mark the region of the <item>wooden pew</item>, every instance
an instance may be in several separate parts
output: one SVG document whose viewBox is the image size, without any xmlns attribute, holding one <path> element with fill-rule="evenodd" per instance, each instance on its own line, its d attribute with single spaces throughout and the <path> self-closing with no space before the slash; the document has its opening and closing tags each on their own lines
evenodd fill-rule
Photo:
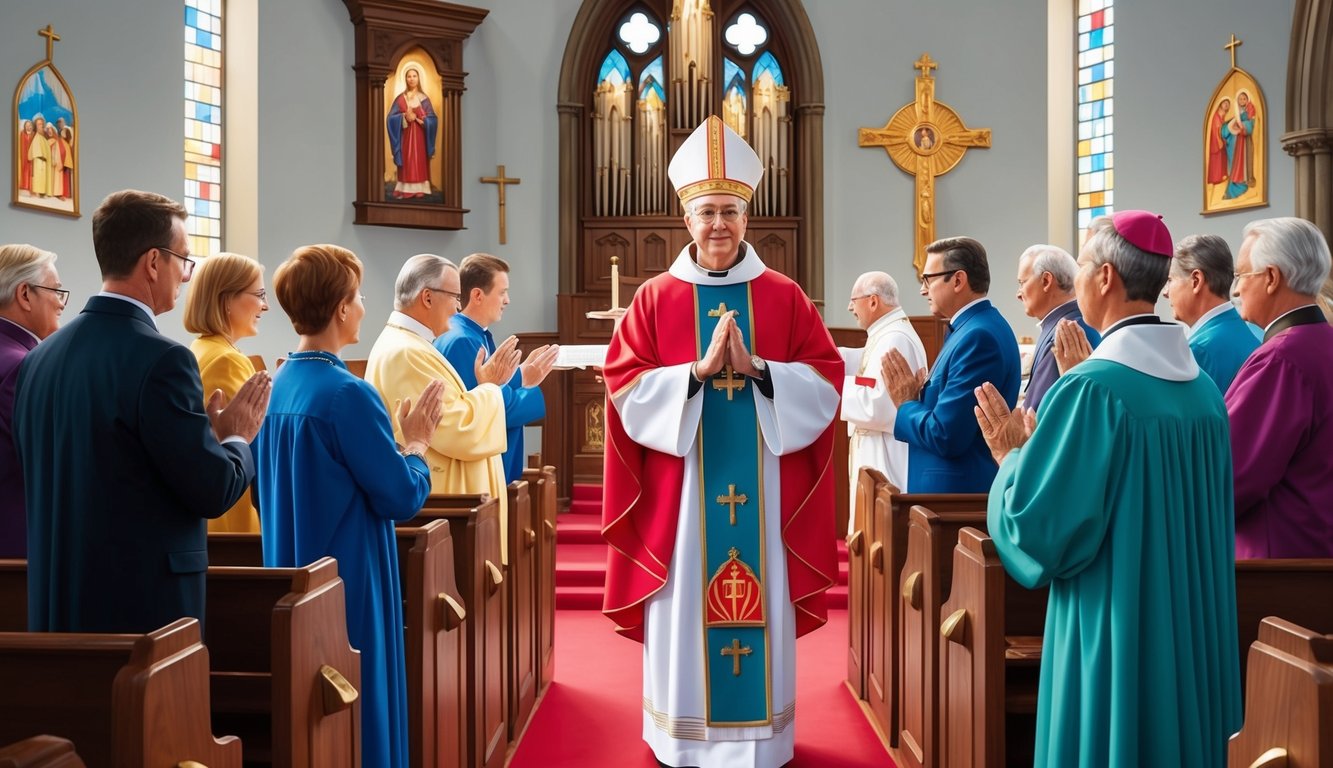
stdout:
<svg viewBox="0 0 1333 768">
<path fill-rule="evenodd" d="M 466 732 L 465 711 L 467 674 L 464 636 L 466 615 L 463 598 L 457 588 L 453 545 L 448 521 L 434 520 L 419 528 L 397 528 L 399 567 L 403 593 L 409 721 L 410 764 L 415 768 L 460 768 L 466 759 Z"/>
<path fill-rule="evenodd" d="M 504 587 L 505 577 L 500 557 L 499 505 L 495 499 L 481 500 L 479 496 L 430 495 L 417 518 L 400 524 L 400 527 L 420 527 L 435 519 L 449 520 L 454 552 L 457 583 L 468 615 L 466 636 L 467 702 L 467 767 L 472 768 L 501 768 L 505 760 L 508 744 L 505 666 L 506 628 Z"/>
<path fill-rule="evenodd" d="M 1236 561 L 1236 583 L 1238 634 L 1242 684 L 1247 681 L 1247 651 L 1257 639 L 1261 622 L 1265 617 L 1276 616 L 1316 632 L 1328 634 L 1333 633 L 1333 559 L 1257 559 Z"/>
<path fill-rule="evenodd" d="M 26 559 L 0 559 L 0 632 L 23 632 L 27 630 L 27 592 Z"/>
<path fill-rule="evenodd" d="M 361 687 L 360 653 L 351 647 L 347 632 L 344 587 L 334 559 L 327 556 L 304 568 L 278 568 L 210 566 L 207 573 L 205 628 L 205 642 L 212 656 L 211 697 L 214 730 L 241 736 L 246 763 L 312 768 L 360 765 L 361 725 L 359 691 Z"/>
<path fill-rule="evenodd" d="M 524 470 L 523 477 L 529 484 L 529 493 L 533 503 L 533 526 L 538 532 L 533 576 L 537 611 L 537 679 L 539 697 L 553 679 L 554 672 L 555 580 L 556 530 L 558 507 L 556 468 L 548 465 L 539 469 L 531 468 Z"/>
<path fill-rule="evenodd" d="M 48 734 L 73 741 L 89 768 L 175 765 L 191 760 L 212 768 L 240 768 L 242 757 L 240 740 L 233 736 L 214 739 L 210 723 L 209 698 L 209 652 L 200 641 L 198 620 L 185 617 L 146 635 L 77 633 L 0 633 L 0 743 L 10 743 L 38 734 Z"/>
<path fill-rule="evenodd" d="M 856 526 L 847 538 L 848 558 L 848 630 L 847 683 L 857 700 L 867 700 L 866 652 L 869 642 L 869 624 L 883 609 L 877 611 L 867 585 L 867 553 L 871 546 L 874 508 L 877 489 L 890 485 L 884 475 L 873 468 L 862 467 L 858 472 L 855 492 Z"/>
<path fill-rule="evenodd" d="M 532 714 L 537 694 L 536 667 L 537 635 L 537 609 L 534 584 L 537 535 L 528 481 L 517 480 L 507 486 L 509 522 L 507 527 L 509 560 L 505 590 L 507 627 L 506 660 L 508 740 L 514 744 Z"/>
<path fill-rule="evenodd" d="M 934 765 L 938 751 L 939 683 L 938 633 L 942 606 L 949 593 L 952 579 L 953 550 L 963 527 L 974 526 L 984 531 L 986 524 L 986 495 L 977 495 L 938 509 L 915 505 L 909 510 L 906 548 L 901 578 L 893 598 L 900 601 L 897 675 L 900 697 L 898 703 L 898 736 L 904 764 L 911 766 Z"/>
<path fill-rule="evenodd" d="M 66 739 L 41 734 L 7 746 L 0 747 L 0 768 L 86 768 L 84 762 L 78 757 L 73 744 Z"/>
<path fill-rule="evenodd" d="M 1230 738 L 1228 764 L 1232 768 L 1258 767 L 1269 768 L 1288 765 L 1327 768 L 1333 765 L 1333 655 L 1333 635 L 1318 634 L 1281 618 L 1269 617 L 1261 621 L 1256 642 L 1248 648 L 1250 676 L 1247 680 L 1244 724 L 1239 732 Z"/>
<path fill-rule="evenodd" d="M 945 768 L 1031 764 L 1042 638 L 1049 589 L 1027 590 L 1008 577 L 990 538 L 971 527 L 960 530 L 953 554 L 951 595 L 944 605 L 936 639 L 939 657 L 938 759 L 932 764 Z"/>
</svg>

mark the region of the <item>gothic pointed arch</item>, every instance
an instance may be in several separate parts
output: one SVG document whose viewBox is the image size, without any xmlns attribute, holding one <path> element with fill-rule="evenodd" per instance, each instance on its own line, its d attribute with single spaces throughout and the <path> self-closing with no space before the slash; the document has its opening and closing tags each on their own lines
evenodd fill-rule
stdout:
<svg viewBox="0 0 1333 768">
<path fill-rule="evenodd" d="M 1283 149 L 1295 159 L 1295 214 L 1312 222 L 1333 242 L 1333 0 L 1297 0 L 1294 10 L 1286 94 L 1286 132 L 1281 138 Z M 1321 293 L 1326 314 L 1333 323 L 1333 275 L 1329 277 Z"/>
</svg>

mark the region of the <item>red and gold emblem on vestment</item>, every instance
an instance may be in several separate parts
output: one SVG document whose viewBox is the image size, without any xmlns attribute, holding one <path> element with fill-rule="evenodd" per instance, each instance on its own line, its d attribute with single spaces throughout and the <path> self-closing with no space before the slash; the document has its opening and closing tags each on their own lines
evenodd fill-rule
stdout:
<svg viewBox="0 0 1333 768">
<path fill-rule="evenodd" d="M 765 621 L 762 586 L 753 569 L 739 558 L 739 550 L 733 547 L 729 551 L 729 557 L 718 569 L 709 582 L 707 590 L 707 602 L 706 625 L 711 626 L 734 626 L 763 625 Z"/>
</svg>

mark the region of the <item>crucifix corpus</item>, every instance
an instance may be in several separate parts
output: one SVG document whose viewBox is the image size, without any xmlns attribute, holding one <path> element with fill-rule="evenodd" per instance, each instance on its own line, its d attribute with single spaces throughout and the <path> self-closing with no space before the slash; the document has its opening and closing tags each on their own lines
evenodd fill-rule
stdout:
<svg viewBox="0 0 1333 768">
<path fill-rule="evenodd" d="M 935 240 L 935 177 L 946 173 L 958 164 L 967 150 L 974 147 L 990 148 L 991 140 L 990 129 L 968 129 L 953 109 L 934 99 L 934 78 L 929 72 L 939 66 L 924 52 L 913 67 L 922 71 L 915 81 L 916 100 L 899 109 L 882 128 L 859 128 L 858 141 L 860 147 L 883 147 L 894 164 L 903 171 L 915 177 L 914 264 L 919 278 L 924 269 L 926 247 Z"/>
<path fill-rule="evenodd" d="M 505 165 L 497 165 L 497 176 L 480 178 L 480 182 L 498 185 L 499 227 L 499 243 L 504 245 L 507 241 L 506 234 L 506 186 L 510 184 L 518 185 L 522 179 L 505 176 Z"/>
</svg>

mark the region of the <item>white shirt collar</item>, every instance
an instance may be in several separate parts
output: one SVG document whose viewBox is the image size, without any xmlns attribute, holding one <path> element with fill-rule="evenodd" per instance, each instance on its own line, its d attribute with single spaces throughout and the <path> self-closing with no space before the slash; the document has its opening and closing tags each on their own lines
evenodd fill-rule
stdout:
<svg viewBox="0 0 1333 768">
<path fill-rule="evenodd" d="M 700 285 L 728 285 L 752 281 L 761 275 L 766 269 L 752 245 L 747 242 L 742 242 L 742 246 L 747 256 L 722 276 L 714 276 L 707 270 L 699 266 L 690 253 L 694 243 L 686 244 L 668 271 L 672 276 L 685 282 Z"/>
<path fill-rule="evenodd" d="M 0 317 L 0 321 L 8 323 L 25 332 L 35 340 L 40 343 L 41 339 L 29 329 L 22 325 L 7 318 Z"/>
<path fill-rule="evenodd" d="M 955 323 L 961 314 L 965 312 L 973 306 L 983 301 L 989 300 L 987 296 L 983 296 L 970 302 L 959 309 L 949 320 L 951 324 Z"/>
<path fill-rule="evenodd" d="M 1189 348 L 1182 325 L 1175 323 L 1132 324 L 1103 337 L 1102 341 L 1088 359 L 1101 359 L 1119 363 L 1147 375 L 1170 381 L 1191 381 L 1199 375 L 1200 370 Z"/>
<path fill-rule="evenodd" d="M 1192 336 L 1208 322 L 1228 311 L 1234 311 L 1234 307 L 1230 301 L 1225 301 L 1202 314 L 1193 325 L 1187 327 L 1186 334 L 1187 338 Z"/>
<path fill-rule="evenodd" d="M 151 308 L 142 302 L 129 296 L 104 290 L 99 292 L 97 295 L 122 300 L 130 303 L 142 309 L 148 317 L 151 324 L 155 330 L 159 330 L 155 319 L 155 315 Z"/>
<path fill-rule="evenodd" d="M 430 328 L 421 323 L 417 320 L 406 314 L 398 311 L 392 311 L 387 323 L 391 325 L 395 325 L 415 333 L 428 342 L 433 342 L 435 335 Z"/>
</svg>

